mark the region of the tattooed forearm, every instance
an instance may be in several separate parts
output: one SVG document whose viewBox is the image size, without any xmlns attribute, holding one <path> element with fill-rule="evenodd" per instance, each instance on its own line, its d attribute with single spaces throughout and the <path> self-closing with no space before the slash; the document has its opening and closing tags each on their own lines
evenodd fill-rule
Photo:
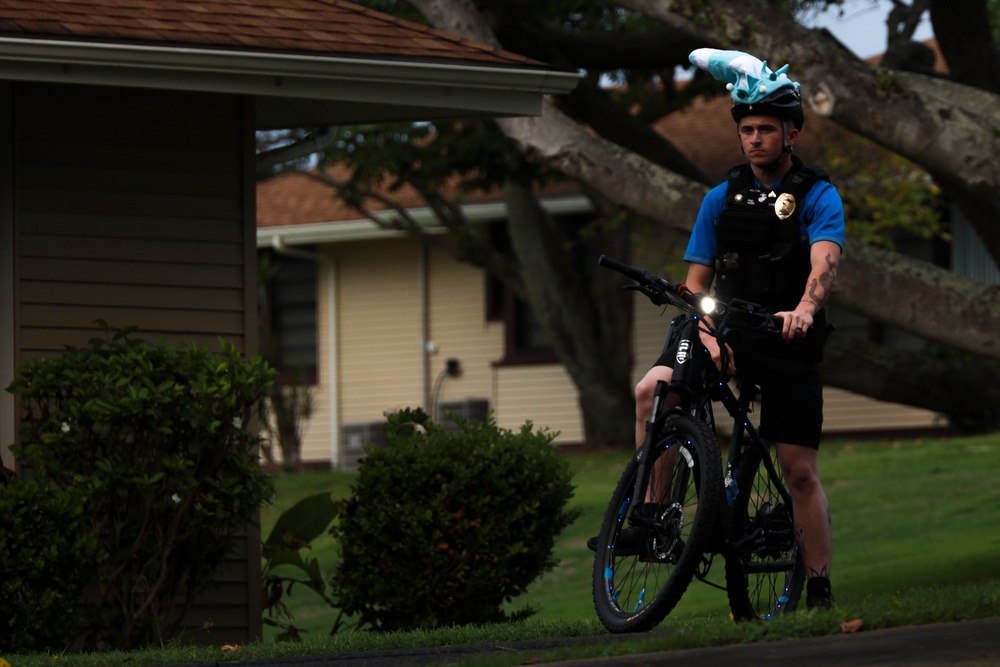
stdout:
<svg viewBox="0 0 1000 667">
<path fill-rule="evenodd" d="M 826 267 L 817 274 L 815 271 L 807 285 L 806 292 L 801 301 L 812 303 L 818 311 L 825 304 L 829 297 L 834 283 L 836 279 L 837 269 L 837 260 L 832 253 L 828 253 L 825 257 Z"/>
</svg>

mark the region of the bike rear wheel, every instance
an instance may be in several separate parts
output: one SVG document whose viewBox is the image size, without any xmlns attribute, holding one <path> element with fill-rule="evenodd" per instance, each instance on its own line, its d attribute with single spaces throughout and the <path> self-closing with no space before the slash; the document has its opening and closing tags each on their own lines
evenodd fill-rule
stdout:
<svg viewBox="0 0 1000 667">
<path fill-rule="evenodd" d="M 735 620 L 765 619 L 796 609 L 805 580 L 805 569 L 800 548 L 796 541 L 790 496 L 781 474 L 774 447 L 764 449 L 751 445 L 743 448 L 734 477 L 738 490 L 732 505 L 732 519 L 729 545 L 726 551 L 726 581 L 731 610 Z M 768 456 L 776 477 L 771 475 L 762 459 Z"/>
<path fill-rule="evenodd" d="M 648 631 L 662 621 L 678 602 L 694 575 L 715 529 L 722 500 L 722 486 L 719 449 L 714 433 L 703 423 L 686 416 L 677 416 L 668 420 L 660 437 L 649 451 L 641 450 L 629 462 L 615 490 L 604 517 L 595 556 L 593 583 L 595 609 L 604 626 L 613 633 Z M 648 459 L 649 481 L 640 497 L 633 497 L 642 456 Z"/>
</svg>

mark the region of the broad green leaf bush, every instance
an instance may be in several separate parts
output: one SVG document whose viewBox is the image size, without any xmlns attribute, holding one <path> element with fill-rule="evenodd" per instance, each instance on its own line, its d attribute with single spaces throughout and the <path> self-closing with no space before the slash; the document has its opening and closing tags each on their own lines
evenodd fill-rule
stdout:
<svg viewBox="0 0 1000 667">
<path fill-rule="evenodd" d="M 262 546 L 262 603 L 264 624 L 283 629 L 276 641 L 297 641 L 301 639 L 300 629 L 293 624 L 293 616 L 285 602 L 286 596 L 290 596 L 297 585 L 311 589 L 331 606 L 335 606 L 327 595 L 327 584 L 317 558 L 302 555 L 303 549 L 311 549 L 311 543 L 326 533 L 337 513 L 337 506 L 330 493 L 319 493 L 304 498 L 281 514 Z"/>
<path fill-rule="evenodd" d="M 422 410 L 405 410 L 387 417 L 387 448 L 366 450 L 353 491 L 331 532 L 340 544 L 341 558 L 331 579 L 331 599 L 362 626 L 381 631 L 427 629 L 468 624 L 484 624 L 526 617 L 534 612 L 528 608 L 509 616 L 502 606 L 523 592 L 536 578 L 556 565 L 552 550 L 556 538 L 579 514 L 566 506 L 572 494 L 571 471 L 551 445 L 555 434 L 534 431 L 528 422 L 517 433 L 498 428 L 491 415 L 484 423 L 471 423 L 455 418 L 461 430 L 451 434 L 430 420 Z"/>
<path fill-rule="evenodd" d="M 246 360 L 235 347 L 222 341 L 218 353 L 196 344 L 170 345 L 130 338 L 135 329 L 115 330 L 102 323 L 106 335 L 80 348 L 68 348 L 58 357 L 29 361 L 8 390 L 16 395 L 22 411 L 21 442 L 12 449 L 33 477 L 82 494 L 84 516 L 97 542 L 98 559 L 96 599 L 88 611 L 85 647 L 129 648 L 158 644 L 178 636 L 191 601 L 204 591 L 265 500 L 271 497 L 271 480 L 260 470 L 257 459 L 258 435 L 250 428 L 257 404 L 272 381 L 273 372 L 261 358 Z"/>
<path fill-rule="evenodd" d="M 40 480 L 25 481 L 12 475 L 0 484 L 0 624 L 0 654 L 64 649 L 83 628 L 83 615 L 78 611 L 77 603 L 86 585 L 92 583 L 97 570 L 96 543 L 83 515 L 83 501 L 78 488 L 67 490 Z"/>
</svg>

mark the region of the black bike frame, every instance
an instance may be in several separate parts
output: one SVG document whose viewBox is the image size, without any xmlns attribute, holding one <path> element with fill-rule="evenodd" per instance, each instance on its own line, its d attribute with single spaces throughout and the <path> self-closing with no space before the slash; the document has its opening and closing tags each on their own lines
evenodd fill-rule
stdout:
<svg viewBox="0 0 1000 667">
<path fill-rule="evenodd" d="M 713 362 L 702 345 L 698 331 L 701 317 L 691 315 L 683 324 L 679 335 L 673 375 L 670 383 L 659 381 L 655 390 L 650 419 L 647 423 L 646 434 L 642 447 L 638 450 L 639 466 L 632 498 L 639 498 L 648 484 L 650 472 L 647 467 L 649 458 L 646 454 L 657 441 L 668 418 L 673 415 L 691 415 L 704 420 L 715 430 L 715 422 L 711 402 L 720 402 L 734 422 L 727 457 L 725 484 L 727 505 L 731 507 L 739 491 L 737 462 L 741 451 L 748 446 L 757 448 L 761 456 L 761 462 L 787 506 L 791 507 L 792 500 L 774 465 L 767 445 L 761 438 L 757 429 L 749 420 L 750 405 L 757 394 L 757 387 L 751 383 L 742 388 L 738 397 L 728 383 L 728 375 L 720 374 L 709 387 L 701 385 L 704 369 Z M 668 409 L 663 409 L 669 395 L 680 396 L 679 405 Z M 749 438 L 749 445 L 743 443 L 744 432 Z"/>
<path fill-rule="evenodd" d="M 641 498 L 649 482 L 648 453 L 655 444 L 668 416 L 672 414 L 684 414 L 692 411 L 691 402 L 700 395 L 696 388 L 705 364 L 704 351 L 698 331 L 700 318 L 692 315 L 683 324 L 679 335 L 672 382 L 668 383 L 659 380 L 655 389 L 650 418 L 646 425 L 646 434 L 643 444 L 636 453 L 639 464 L 632 499 Z M 671 394 L 680 396 L 680 407 L 667 410 L 663 409 L 667 398 Z M 710 399 L 706 395 L 698 403 L 703 404 Z"/>
</svg>

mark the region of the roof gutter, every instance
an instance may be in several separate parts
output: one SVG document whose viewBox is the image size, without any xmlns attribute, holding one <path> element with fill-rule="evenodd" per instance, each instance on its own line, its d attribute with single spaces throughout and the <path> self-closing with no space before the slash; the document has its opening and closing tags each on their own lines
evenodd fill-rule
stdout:
<svg viewBox="0 0 1000 667">
<path fill-rule="evenodd" d="M 537 114 L 541 95 L 567 93 L 577 84 L 580 74 L 526 66 L 490 66 L 462 63 L 437 63 L 402 60 L 213 49 L 2 37 L 0 43 L 0 71 L 4 79 L 134 86 L 332 100 L 384 101 L 390 90 L 393 98 L 406 96 L 409 103 L 421 104 L 420 89 L 432 89 L 437 104 L 442 86 L 456 96 L 478 96 L 530 94 Z"/>
<path fill-rule="evenodd" d="M 361 219 L 262 227 L 257 228 L 257 248 L 278 247 L 288 250 L 295 246 L 401 237 L 409 233 L 404 230 L 391 228 L 392 220 L 398 216 L 394 210 L 384 210 L 373 213 L 384 225 L 368 219 Z M 466 219 L 473 224 L 480 224 L 507 218 L 507 208 L 503 201 L 466 204 L 460 206 Z M 593 208 L 592 202 L 583 195 L 543 198 L 540 202 L 544 209 L 552 215 L 592 212 Z M 434 211 L 428 207 L 407 209 L 408 216 L 419 225 L 424 233 L 443 234 L 448 230 L 438 219 Z"/>
</svg>

